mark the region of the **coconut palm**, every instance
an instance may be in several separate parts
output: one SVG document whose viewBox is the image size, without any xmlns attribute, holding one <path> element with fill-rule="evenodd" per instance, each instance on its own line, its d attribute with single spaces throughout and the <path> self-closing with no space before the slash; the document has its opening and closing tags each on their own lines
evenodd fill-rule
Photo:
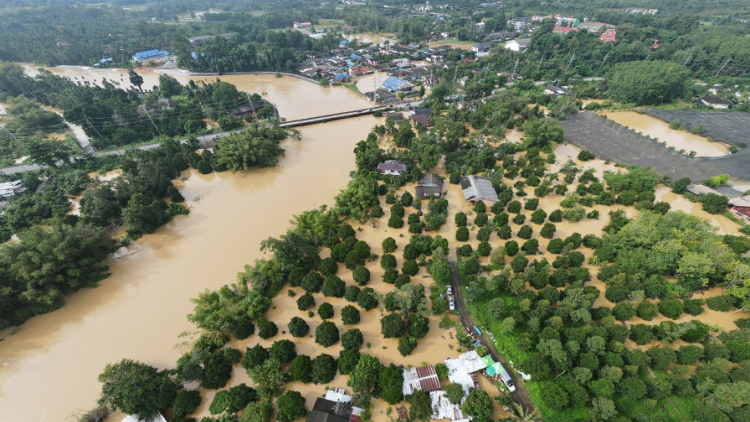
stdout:
<svg viewBox="0 0 750 422">
<path fill-rule="evenodd" d="M 529 422 L 536 422 L 542 420 L 538 408 L 534 408 L 530 410 L 524 410 L 523 406 L 515 406 L 515 413 L 511 412 L 509 414 L 510 419 L 514 421 Z"/>
</svg>

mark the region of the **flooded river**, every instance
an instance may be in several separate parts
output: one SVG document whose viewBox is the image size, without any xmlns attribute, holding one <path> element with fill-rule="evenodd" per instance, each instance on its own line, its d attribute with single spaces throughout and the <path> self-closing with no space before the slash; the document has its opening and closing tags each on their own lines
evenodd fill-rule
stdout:
<svg viewBox="0 0 750 422">
<path fill-rule="evenodd" d="M 666 142 L 667 147 L 673 147 L 678 151 L 683 149 L 688 152 L 695 151 L 697 156 L 702 157 L 717 157 L 729 155 L 729 150 L 728 146 L 722 143 L 709 141 L 708 139 L 684 130 L 671 129 L 668 124 L 660 120 L 645 114 L 641 114 L 631 111 L 607 111 L 599 114 L 605 114 L 608 119 L 648 136 L 661 142 Z"/>
<path fill-rule="evenodd" d="M 112 276 L 93 289 L 85 289 L 69 297 L 66 306 L 55 312 L 37 317 L 18 328 L 16 333 L 4 332 L 5 339 L 0 342 L 0 421 L 59 421 L 69 419 L 77 412 L 94 407 L 101 387 L 96 378 L 106 364 L 128 357 L 162 368 L 173 367 L 182 350 L 176 347 L 179 333 L 195 328 L 184 317 L 193 309 L 190 300 L 205 289 L 215 289 L 232 282 L 244 265 L 260 257 L 259 244 L 265 237 L 282 235 L 293 215 L 310 208 L 332 203 L 336 193 L 347 184 L 349 172 L 354 168 L 353 148 L 377 121 L 372 116 L 304 127 L 302 141 L 285 141 L 286 153 L 277 167 L 244 172 L 201 175 L 191 170 L 183 173 L 184 182 L 176 181 L 191 210 L 191 215 L 176 217 L 172 222 L 115 254 L 109 264 Z M 346 109 L 345 102 L 356 103 L 357 97 L 347 89 L 325 89 L 299 79 L 244 75 L 232 77 L 241 89 L 268 93 L 268 98 L 279 106 L 281 113 L 291 118 L 317 115 Z M 70 76 L 71 69 L 62 69 Z M 311 95 L 317 89 L 323 93 Z"/>
<path fill-rule="evenodd" d="M 309 81 L 287 76 L 279 78 L 270 74 L 244 74 L 213 76 L 191 76 L 184 72 L 176 71 L 168 72 L 182 84 L 187 84 L 190 80 L 210 82 L 219 79 L 236 85 L 240 91 L 259 94 L 276 105 L 282 117 L 291 120 L 367 108 L 371 107 L 369 103 L 346 87 L 333 87 L 325 88 Z M 105 79 L 117 84 L 124 89 L 131 87 L 127 71 L 122 69 L 100 69 L 89 67 L 62 66 L 64 67 L 45 68 L 56 75 L 68 77 L 76 81 L 86 81 L 99 84 Z M 151 69 L 140 69 L 136 72 L 144 78 L 143 88 L 148 90 L 157 85 L 160 73 Z M 37 68 L 30 65 L 23 65 L 28 75 L 38 74 Z"/>
</svg>

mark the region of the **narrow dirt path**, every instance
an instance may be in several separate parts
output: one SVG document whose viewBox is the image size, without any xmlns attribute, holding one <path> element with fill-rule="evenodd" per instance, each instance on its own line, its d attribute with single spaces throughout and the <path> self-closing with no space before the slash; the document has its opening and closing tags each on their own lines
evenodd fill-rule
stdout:
<svg viewBox="0 0 750 422">
<path fill-rule="evenodd" d="M 475 323 L 465 303 L 462 292 L 457 262 L 451 259 L 449 262 L 453 269 L 453 273 L 451 282 L 454 296 L 456 310 L 459 314 L 461 321 L 465 327 L 472 328 Z M 514 371 L 508 371 L 517 390 L 511 394 L 514 400 L 528 412 L 535 408 L 534 404 L 524 386 L 523 382 Z M 480 338 L 481 343 L 486 347 L 494 360 L 500 362 L 506 369 L 510 367 L 504 355 L 498 353 L 493 343 L 488 340 L 484 334 Z"/>
</svg>

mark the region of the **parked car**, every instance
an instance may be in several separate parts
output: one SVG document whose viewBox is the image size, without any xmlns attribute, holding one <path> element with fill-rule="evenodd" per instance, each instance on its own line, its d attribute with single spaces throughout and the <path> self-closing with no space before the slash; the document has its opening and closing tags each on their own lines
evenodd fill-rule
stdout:
<svg viewBox="0 0 750 422">
<path fill-rule="evenodd" d="M 447 285 L 446 287 L 447 293 L 448 295 L 452 295 L 452 287 L 451 285 Z"/>
<path fill-rule="evenodd" d="M 449 302 L 449 309 L 451 310 L 455 310 L 455 302 L 452 298 Z"/>
</svg>

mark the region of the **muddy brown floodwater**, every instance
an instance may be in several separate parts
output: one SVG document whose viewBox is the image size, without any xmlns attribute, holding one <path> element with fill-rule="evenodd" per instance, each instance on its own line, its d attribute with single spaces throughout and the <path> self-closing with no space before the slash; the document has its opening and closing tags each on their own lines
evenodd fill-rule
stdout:
<svg viewBox="0 0 750 422">
<path fill-rule="evenodd" d="M 706 138 L 693 134 L 688 131 L 671 129 L 668 124 L 660 120 L 645 114 L 641 114 L 631 111 L 606 111 L 599 114 L 605 114 L 610 120 L 656 139 L 660 142 L 666 142 L 668 147 L 673 147 L 678 151 L 682 149 L 688 152 L 695 151 L 697 156 L 702 157 L 717 157 L 729 155 L 729 147 L 723 143 L 710 141 Z"/>
<path fill-rule="evenodd" d="M 184 72 L 176 71 L 167 71 L 182 84 L 187 84 L 189 80 L 211 82 L 217 79 L 234 84 L 240 91 L 259 94 L 277 106 L 282 117 L 292 120 L 360 109 L 369 108 L 370 104 L 346 87 L 322 87 L 312 82 L 286 76 L 280 78 L 267 74 L 241 74 L 214 76 L 191 76 Z M 75 81 L 101 84 L 102 79 L 116 82 L 121 88 L 126 89 L 131 86 L 127 71 L 122 69 L 100 69 L 76 66 L 64 66 L 62 67 L 44 68 L 54 74 L 71 78 Z M 160 73 L 151 69 L 138 69 L 137 72 L 144 78 L 143 89 L 149 89 L 157 85 Z M 25 72 L 31 76 L 38 74 L 38 67 L 24 63 Z"/>
<path fill-rule="evenodd" d="M 216 289 L 235 280 L 236 273 L 261 255 L 259 248 L 260 240 L 284 233 L 293 215 L 320 205 L 332 203 L 336 193 L 347 184 L 349 172 L 354 169 L 353 150 L 355 143 L 364 138 L 375 122 L 371 116 L 303 128 L 302 141 L 285 141 L 286 154 L 276 167 L 232 174 L 228 172 L 203 176 L 189 170 L 182 175 L 189 180 L 177 183 L 191 210 L 190 215 L 177 217 L 172 222 L 115 254 L 109 263 L 112 276 L 93 289 L 85 289 L 69 297 L 63 309 L 34 318 L 0 342 L 0 416 L 1 421 L 61 421 L 80 411 L 94 406 L 101 389 L 96 378 L 106 364 L 128 357 L 162 368 L 173 367 L 182 350 L 176 347 L 179 333 L 195 328 L 184 318 L 193 309 L 190 300 L 205 289 Z"/>
</svg>

